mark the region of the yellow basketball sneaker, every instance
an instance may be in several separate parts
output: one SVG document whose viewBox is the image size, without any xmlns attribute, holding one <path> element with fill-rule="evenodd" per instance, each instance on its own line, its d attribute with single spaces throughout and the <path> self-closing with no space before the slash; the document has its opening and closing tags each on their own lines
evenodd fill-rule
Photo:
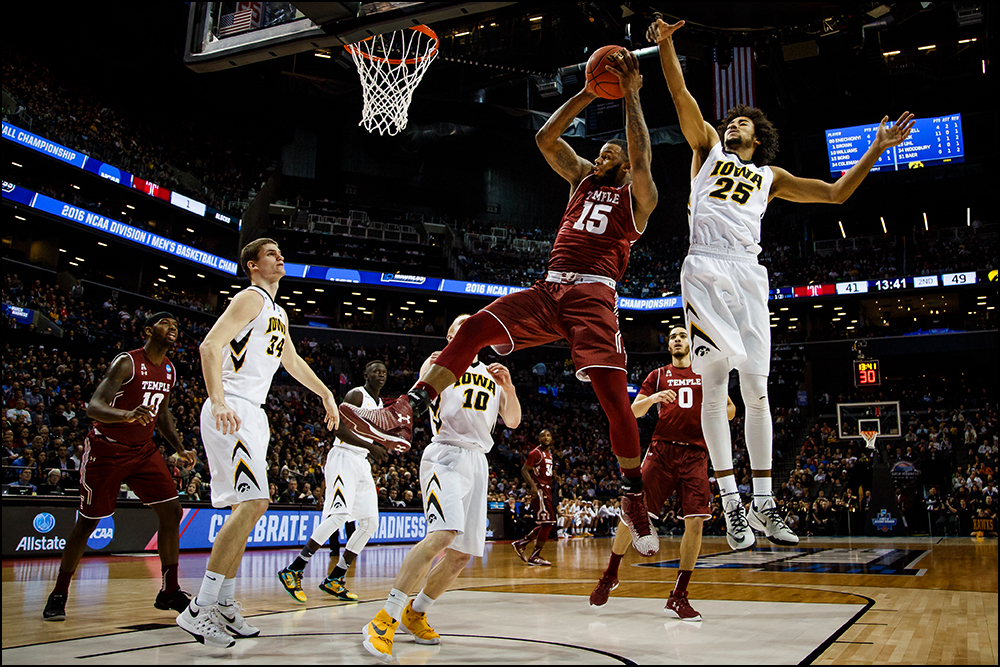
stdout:
<svg viewBox="0 0 1000 667">
<path fill-rule="evenodd" d="M 333 579 L 327 578 L 320 584 L 319 589 L 340 600 L 351 602 L 355 602 L 359 599 L 357 595 L 348 591 L 345 585 L 344 577 Z"/>
<path fill-rule="evenodd" d="M 369 653 L 387 663 L 392 660 L 392 649 L 394 634 L 400 622 L 394 620 L 385 610 L 381 609 L 372 621 L 362 628 L 362 633 L 364 637 L 363 645 Z"/>
<path fill-rule="evenodd" d="M 301 586 L 303 573 L 302 571 L 296 571 L 285 568 L 278 572 L 278 578 L 286 592 L 298 602 L 305 603 L 307 598 Z"/>
<path fill-rule="evenodd" d="M 413 600 L 410 600 L 407 605 L 402 614 L 401 621 L 403 628 L 413 636 L 417 644 L 430 645 L 436 645 L 440 644 L 440 635 L 430 627 L 426 620 L 426 612 L 417 612 L 413 610 Z"/>
</svg>

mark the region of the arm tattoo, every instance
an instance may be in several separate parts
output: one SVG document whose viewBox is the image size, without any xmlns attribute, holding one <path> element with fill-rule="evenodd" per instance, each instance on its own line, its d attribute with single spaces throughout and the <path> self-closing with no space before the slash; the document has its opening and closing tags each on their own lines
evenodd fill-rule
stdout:
<svg viewBox="0 0 1000 667">
<path fill-rule="evenodd" d="M 631 96 L 626 100 L 627 123 L 627 134 L 630 145 L 630 154 L 634 154 L 637 158 L 640 154 L 648 159 L 650 150 L 650 144 L 648 132 L 640 104 L 637 96 Z"/>
<path fill-rule="evenodd" d="M 557 164 L 563 169 L 570 170 L 574 168 L 577 164 L 577 160 L 571 151 L 563 147 L 557 152 L 556 157 Z"/>
</svg>

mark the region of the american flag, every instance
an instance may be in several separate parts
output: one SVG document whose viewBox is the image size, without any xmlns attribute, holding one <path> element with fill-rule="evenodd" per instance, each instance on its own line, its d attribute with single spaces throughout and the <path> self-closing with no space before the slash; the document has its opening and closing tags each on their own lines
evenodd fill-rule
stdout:
<svg viewBox="0 0 1000 667">
<path fill-rule="evenodd" d="M 756 107 L 755 84 L 755 73 L 752 47 L 734 47 L 731 63 L 726 68 L 720 67 L 718 60 L 718 50 L 713 65 L 713 88 L 715 117 L 719 119 L 724 118 L 729 109 L 738 104 L 743 104 Z"/>
<path fill-rule="evenodd" d="M 245 9 L 231 14 L 227 14 L 222 16 L 219 23 L 219 38 L 234 35 L 249 30 L 252 25 L 253 9 Z"/>
</svg>

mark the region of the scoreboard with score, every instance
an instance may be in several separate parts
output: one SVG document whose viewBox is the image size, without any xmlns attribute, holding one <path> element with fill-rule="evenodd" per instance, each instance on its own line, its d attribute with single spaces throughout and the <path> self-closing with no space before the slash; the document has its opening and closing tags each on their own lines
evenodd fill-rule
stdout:
<svg viewBox="0 0 1000 667">
<path fill-rule="evenodd" d="M 853 370 L 855 387 L 862 387 L 879 386 L 881 383 L 880 369 L 878 360 L 872 359 L 861 359 L 859 360 L 854 360 L 852 366 Z"/>
</svg>

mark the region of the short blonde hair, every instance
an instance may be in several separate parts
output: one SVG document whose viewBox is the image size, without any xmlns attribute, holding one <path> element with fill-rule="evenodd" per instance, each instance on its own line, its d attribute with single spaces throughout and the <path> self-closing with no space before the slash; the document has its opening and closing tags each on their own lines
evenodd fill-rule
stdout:
<svg viewBox="0 0 1000 667">
<path fill-rule="evenodd" d="M 463 323 L 467 320 L 473 316 L 469 314 L 464 314 L 456 317 L 449 327 L 447 332 L 447 336 L 450 337 L 454 336 Z"/>
</svg>

